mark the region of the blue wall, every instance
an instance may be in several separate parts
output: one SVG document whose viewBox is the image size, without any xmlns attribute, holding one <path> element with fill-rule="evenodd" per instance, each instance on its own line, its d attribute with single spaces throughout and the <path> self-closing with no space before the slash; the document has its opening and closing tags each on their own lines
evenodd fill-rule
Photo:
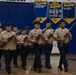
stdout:
<svg viewBox="0 0 76 75">
<path fill-rule="evenodd" d="M 11 22 L 9 22 L 13 25 L 16 25 L 20 28 L 25 27 L 23 26 L 27 25 L 31 26 L 30 28 L 31 28 L 33 27 L 30 25 L 32 25 L 32 21 L 35 19 L 34 12 L 34 8 L 33 10 L 34 6 L 33 3 L 27 4 L 29 3 L 24 4 L 26 3 L 7 3 L 9 2 L 6 3 L 2 2 L 4 3 L 0 2 L 0 21 L 1 21 L 5 20 L 4 24 L 5 26 L 10 19 L 11 19 Z"/>
<path fill-rule="evenodd" d="M 5 2 L 0 2 L 0 21 L 3 22 L 1 21 L 5 20 L 3 24 L 4 27 L 10 19 L 12 21 L 10 22 L 12 26 L 17 25 L 19 29 L 20 29 L 28 25 L 30 26 L 29 29 L 33 29 L 33 27 L 34 27 L 32 23 L 35 18 L 34 9 L 34 3 L 13 3 L 9 2 L 11 3 Z M 76 40 L 75 42 L 76 36 L 76 32 L 75 34 L 76 30 L 76 25 L 75 25 L 71 32 L 73 36 L 73 40 L 71 41 L 70 42 L 69 53 L 76 53 Z M 51 22 L 49 18 L 47 18 L 47 20 L 42 23 L 41 26 L 42 29 L 45 28 L 45 25 L 48 20 Z M 72 24 L 76 21 L 75 19 L 71 24 L 66 23 L 66 27 L 69 28 L 73 25 Z M 55 29 L 59 24 L 59 22 L 56 24 L 53 23 L 52 28 Z"/>
</svg>

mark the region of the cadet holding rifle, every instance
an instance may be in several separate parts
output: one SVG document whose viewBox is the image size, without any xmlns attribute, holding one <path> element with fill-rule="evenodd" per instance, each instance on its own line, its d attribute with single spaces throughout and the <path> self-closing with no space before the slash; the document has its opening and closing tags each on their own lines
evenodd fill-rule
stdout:
<svg viewBox="0 0 76 75">
<path fill-rule="evenodd" d="M 6 28 L 3 32 L 2 30 L 0 40 L 2 43 L 6 43 L 2 48 L 1 46 L 2 50 L 5 60 L 5 65 L 6 67 L 5 68 L 7 73 L 10 74 L 11 72 L 11 60 L 12 56 L 14 59 L 16 56 L 16 44 L 15 43 L 17 39 L 16 38 L 15 34 L 11 29 L 11 25 L 10 24 L 6 25 L 5 29 Z M 8 41 L 7 39 L 12 36 L 13 36 L 15 36 L 10 40 Z"/>
<path fill-rule="evenodd" d="M 60 54 L 60 59 L 58 68 L 59 70 L 63 70 L 62 65 L 63 63 L 64 67 L 64 71 L 67 72 L 68 70 L 68 62 L 66 58 L 66 55 L 68 51 L 69 44 L 69 40 L 73 39 L 72 38 L 72 36 L 70 32 L 69 33 L 69 29 L 65 28 L 66 25 L 64 20 L 63 19 L 60 23 L 60 27 L 57 29 L 56 30 L 54 34 L 54 38 L 57 42 L 58 43 L 58 47 Z M 64 43 L 62 47 L 61 44 L 63 42 L 64 40 Z M 66 38 L 64 37 L 67 33 L 67 37 Z"/>
<path fill-rule="evenodd" d="M 18 41 L 18 45 L 21 57 L 21 59 L 22 65 L 21 65 L 23 70 L 26 70 L 26 66 L 27 62 L 26 61 L 29 51 L 29 46 L 28 37 L 27 39 L 28 35 L 26 35 L 26 30 L 23 30 L 21 33 L 21 35 L 17 36 Z"/>
<path fill-rule="evenodd" d="M 1 32 L 3 31 L 3 27 L 2 26 L 4 22 L 4 19 L 1 23 L 0 21 L 0 38 L 1 36 Z M 1 67 L 1 62 L 2 54 L 2 50 L 0 48 L 0 69 Z M 0 43 L 1 45 L 1 41 Z"/>
<path fill-rule="evenodd" d="M 51 68 L 50 60 L 50 56 L 52 51 L 53 44 L 52 46 L 53 42 L 53 35 L 54 31 L 51 27 L 51 26 L 45 31 L 44 35 L 45 37 L 44 46 L 45 58 L 45 67 L 49 69 Z M 47 27 L 52 24 L 49 22 L 46 24 L 46 28 Z"/>
<path fill-rule="evenodd" d="M 42 46 L 42 45 L 44 38 L 42 31 L 40 28 L 40 21 L 36 20 L 33 22 L 35 28 L 32 30 L 30 32 L 28 36 L 30 42 L 33 43 L 34 43 L 34 47 L 33 47 L 35 55 L 34 64 L 33 65 L 33 69 L 34 71 L 38 71 L 39 73 L 43 71 L 41 69 L 42 67 L 41 60 Z"/>
<path fill-rule="evenodd" d="M 17 51 L 16 49 L 17 53 L 15 60 L 14 58 L 13 61 L 14 67 L 17 68 L 18 66 L 18 65 L 17 61 L 19 52 L 18 48 L 18 44 L 16 47 Z M 14 31 L 12 32 L 18 33 L 19 31 L 17 26 L 14 26 L 12 30 Z"/>
<path fill-rule="evenodd" d="M 6 73 L 7 71 L 9 75 L 11 72 L 11 60 L 13 56 L 14 62 L 15 63 L 17 63 L 17 58 L 16 60 L 17 54 L 17 53 L 16 49 L 17 51 L 16 47 L 18 40 L 16 36 L 17 35 L 21 34 L 21 32 L 25 29 L 27 28 L 24 28 L 18 32 L 16 33 L 11 30 L 11 25 L 9 24 L 6 25 L 6 30 L 5 30 L 1 32 L 0 43 L 1 41 L 0 47 L 2 50 L 3 54 L 5 58 L 5 62 L 6 68 L 5 67 L 6 71 Z"/>
<path fill-rule="evenodd" d="M 0 69 L 1 67 L 1 60 L 2 54 L 2 50 L 0 48 Z M 0 21 L 0 36 L 1 38 L 2 27 L 2 23 Z M 0 41 L 0 43 L 1 43 L 1 42 Z"/>
</svg>

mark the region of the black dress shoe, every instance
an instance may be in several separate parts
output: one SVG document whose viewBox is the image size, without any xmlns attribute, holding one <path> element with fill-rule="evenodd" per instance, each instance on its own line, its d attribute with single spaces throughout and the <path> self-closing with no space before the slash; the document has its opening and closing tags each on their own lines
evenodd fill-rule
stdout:
<svg viewBox="0 0 76 75">
<path fill-rule="evenodd" d="M 62 67 L 58 67 L 59 72 L 60 71 L 63 71 L 63 68 Z"/>
<path fill-rule="evenodd" d="M 11 74 L 11 69 L 6 70 L 7 73 L 10 74 Z"/>
<path fill-rule="evenodd" d="M 64 71 L 67 72 L 68 72 L 69 69 L 67 68 L 66 67 Z"/>
<path fill-rule="evenodd" d="M 26 70 L 26 67 L 22 67 L 23 70 Z"/>
<path fill-rule="evenodd" d="M 38 73 L 41 73 L 43 71 L 40 69 L 38 69 Z"/>
</svg>

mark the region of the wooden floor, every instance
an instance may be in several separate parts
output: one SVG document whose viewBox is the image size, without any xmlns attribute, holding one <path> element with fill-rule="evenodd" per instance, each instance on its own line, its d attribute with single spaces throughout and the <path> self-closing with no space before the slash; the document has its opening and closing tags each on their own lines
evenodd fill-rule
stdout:
<svg viewBox="0 0 76 75">
<path fill-rule="evenodd" d="M 76 75 L 76 60 L 68 60 L 69 64 L 69 71 L 68 72 L 60 71 L 62 72 L 58 71 L 57 66 L 58 68 L 59 59 L 59 55 L 52 55 L 51 58 L 50 62 L 51 60 L 52 69 L 46 69 L 44 64 L 45 60 L 45 58 L 43 54 L 42 57 L 42 62 L 43 66 L 42 71 L 43 69 L 42 73 L 38 73 L 33 71 L 32 68 L 33 63 L 34 55 L 30 56 L 32 55 L 29 55 L 27 61 L 27 70 L 23 70 L 21 67 L 21 65 L 20 56 L 18 59 L 18 68 L 14 68 L 13 63 L 12 66 L 12 73 L 9 75 Z M 0 75 L 8 75 L 5 70 L 4 67 L 5 69 L 4 59 L 3 57 L 1 62 L 2 64 L 2 68 L 0 70 Z M 74 58 L 73 57 L 75 58 L 76 56 L 74 55 L 69 55 L 66 57 L 72 58 L 70 57 Z"/>
</svg>

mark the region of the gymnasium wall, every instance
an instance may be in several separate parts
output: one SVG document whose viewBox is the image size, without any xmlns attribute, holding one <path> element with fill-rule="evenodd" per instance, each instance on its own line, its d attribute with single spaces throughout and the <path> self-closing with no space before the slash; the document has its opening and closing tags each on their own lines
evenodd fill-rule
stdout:
<svg viewBox="0 0 76 75">
<path fill-rule="evenodd" d="M 0 2 L 0 21 L 2 22 L 4 19 L 3 27 L 6 25 L 9 20 L 12 20 L 10 22 L 12 26 L 17 25 L 19 29 L 21 29 L 26 26 L 29 26 L 28 30 L 29 29 L 33 29 L 33 27 L 34 27 L 32 23 L 35 18 L 34 9 L 34 3 L 19 3 L 15 2 L 17 3 L 13 2 Z M 73 29 L 72 28 L 71 32 L 73 36 L 73 38 L 71 42 L 70 40 L 70 44 L 68 53 L 76 53 L 76 24 Z M 47 21 L 53 22 L 48 18 L 41 24 L 41 27 L 42 29 L 45 28 L 45 25 Z M 76 21 L 76 19 L 69 24 L 66 22 L 66 27 L 69 28 L 73 25 L 72 24 Z M 54 29 L 58 26 L 60 21 L 59 22 L 55 24 L 55 23 L 52 24 L 52 28 Z"/>
</svg>

